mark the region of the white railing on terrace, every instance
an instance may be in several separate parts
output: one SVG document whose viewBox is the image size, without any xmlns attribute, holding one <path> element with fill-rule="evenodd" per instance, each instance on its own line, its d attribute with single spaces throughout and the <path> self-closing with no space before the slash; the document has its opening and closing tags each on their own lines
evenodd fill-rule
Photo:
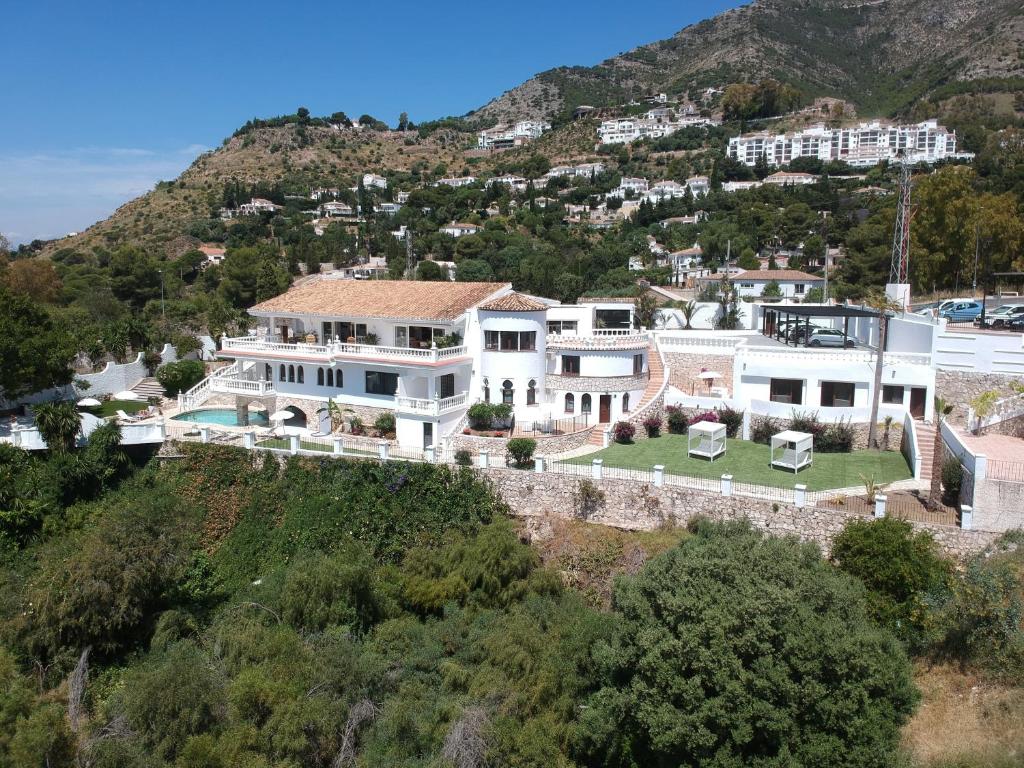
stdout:
<svg viewBox="0 0 1024 768">
<path fill-rule="evenodd" d="M 709 347 L 727 349 L 734 349 L 745 342 L 743 337 L 731 337 L 717 338 L 705 336 L 675 336 L 659 335 L 658 340 L 659 347 L 669 349 L 673 347 Z"/>
<path fill-rule="evenodd" d="M 395 396 L 396 410 L 432 415 L 438 415 L 462 408 L 467 404 L 468 392 L 462 392 L 448 398 L 414 398 L 403 396 Z"/>
<path fill-rule="evenodd" d="M 553 348 L 582 349 L 619 349 L 642 348 L 649 346 L 651 338 L 647 333 L 627 331 L 619 333 L 600 335 L 595 330 L 594 335 L 578 335 L 548 334 L 546 340 L 547 346 Z"/>
<path fill-rule="evenodd" d="M 231 365 L 222 367 L 216 370 L 185 393 L 179 393 L 179 410 L 191 410 L 203 405 L 213 392 L 212 382 L 223 377 L 237 376 L 240 371 L 239 363 L 235 362 Z"/>
<path fill-rule="evenodd" d="M 218 377 L 211 382 L 211 388 L 213 392 L 221 393 L 263 396 L 275 394 L 274 382 L 265 380 L 224 377 Z"/>
<path fill-rule="evenodd" d="M 321 357 L 326 359 L 346 357 L 361 357 L 373 359 L 389 359 L 428 363 L 461 357 L 467 354 L 466 346 L 459 346 L 440 348 L 419 348 L 386 346 L 354 343 L 334 342 L 328 344 L 286 343 L 266 338 L 252 337 L 224 338 L 221 352 L 228 353 L 266 353 L 279 354 L 285 358 L 296 356 Z"/>
<path fill-rule="evenodd" d="M 633 335 L 634 333 L 633 329 L 625 328 L 615 329 L 599 328 L 593 330 L 593 336 L 626 336 Z"/>
<path fill-rule="evenodd" d="M 775 346 L 744 346 L 736 347 L 737 357 L 746 357 L 781 360 L 788 356 L 807 361 L 819 361 L 861 363 L 873 364 L 876 359 L 876 353 L 872 351 L 831 349 L 789 348 L 782 348 Z M 917 353 L 887 352 L 884 355 L 884 363 L 890 365 L 895 363 L 924 365 L 931 365 L 931 354 Z"/>
</svg>

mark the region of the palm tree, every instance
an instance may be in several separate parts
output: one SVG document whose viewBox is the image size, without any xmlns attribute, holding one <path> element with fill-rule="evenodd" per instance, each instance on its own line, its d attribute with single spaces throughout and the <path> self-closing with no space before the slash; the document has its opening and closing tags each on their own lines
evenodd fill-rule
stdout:
<svg viewBox="0 0 1024 768">
<path fill-rule="evenodd" d="M 938 396 L 934 397 L 934 413 L 935 427 L 931 474 L 930 488 L 927 506 L 933 510 L 941 506 L 942 490 L 941 480 L 942 468 L 945 459 L 944 452 L 944 444 L 941 432 L 941 427 L 946 418 L 952 411 L 954 406 Z"/>
<path fill-rule="evenodd" d="M 41 404 L 34 409 L 35 422 L 50 451 L 62 453 L 70 451 L 81 428 L 80 418 L 75 403 L 70 401 Z"/>
<path fill-rule="evenodd" d="M 318 410 L 318 414 L 326 411 L 330 420 L 332 432 L 336 431 L 344 422 L 344 412 L 338 403 L 333 400 L 328 400 L 327 404 L 325 407 Z"/>
<path fill-rule="evenodd" d="M 874 292 L 865 299 L 865 304 L 879 313 L 879 333 L 874 374 L 871 411 L 868 439 L 868 448 L 879 449 L 878 432 L 878 414 L 879 410 L 885 349 L 889 322 L 889 312 L 903 309 L 902 305 L 880 292 Z"/>
<path fill-rule="evenodd" d="M 685 329 L 687 330 L 691 329 L 691 321 L 696 314 L 698 309 L 698 305 L 695 301 L 691 300 L 680 305 L 679 309 L 685 320 Z"/>
</svg>

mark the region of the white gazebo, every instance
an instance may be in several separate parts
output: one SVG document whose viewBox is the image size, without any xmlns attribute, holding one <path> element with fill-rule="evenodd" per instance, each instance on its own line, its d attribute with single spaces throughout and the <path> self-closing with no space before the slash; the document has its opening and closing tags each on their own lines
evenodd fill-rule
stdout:
<svg viewBox="0 0 1024 768">
<path fill-rule="evenodd" d="M 688 426 L 688 455 L 705 457 L 712 461 L 718 456 L 726 453 L 726 425 L 721 423 L 705 421 L 701 421 Z"/>
<path fill-rule="evenodd" d="M 770 446 L 771 452 L 771 466 L 792 470 L 796 473 L 805 466 L 810 466 L 813 460 L 813 434 L 787 430 L 771 436 Z"/>
</svg>

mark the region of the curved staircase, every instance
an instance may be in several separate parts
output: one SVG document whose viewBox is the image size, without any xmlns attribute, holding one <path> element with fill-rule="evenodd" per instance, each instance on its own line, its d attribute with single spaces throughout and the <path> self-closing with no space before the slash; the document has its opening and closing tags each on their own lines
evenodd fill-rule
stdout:
<svg viewBox="0 0 1024 768">
<path fill-rule="evenodd" d="M 642 429 L 641 422 L 647 415 L 649 408 L 663 393 L 666 380 L 666 371 L 660 354 L 653 340 L 649 346 L 648 359 L 649 378 L 645 389 L 637 406 L 632 412 L 629 419 L 638 429 Z M 610 425 L 600 423 L 591 428 L 588 444 L 598 447 L 604 446 L 603 430 Z"/>
</svg>

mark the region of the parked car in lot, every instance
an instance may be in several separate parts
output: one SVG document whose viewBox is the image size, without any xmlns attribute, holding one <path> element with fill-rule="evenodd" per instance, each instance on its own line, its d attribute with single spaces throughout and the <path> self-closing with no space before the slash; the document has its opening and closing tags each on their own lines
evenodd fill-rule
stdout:
<svg viewBox="0 0 1024 768">
<path fill-rule="evenodd" d="M 967 301 L 963 302 L 958 302 L 941 310 L 939 316 L 951 322 L 972 322 L 981 314 L 982 306 L 980 302 L 974 301 Z"/>
<path fill-rule="evenodd" d="M 984 323 L 984 327 L 988 327 L 997 328 L 1002 327 L 1009 321 L 1018 318 L 1024 317 L 1024 304 L 1006 304 L 998 307 L 985 313 Z M 980 314 L 974 321 L 976 325 L 982 326 L 982 318 Z"/>
<path fill-rule="evenodd" d="M 1024 332 L 1024 314 L 1005 320 L 1003 327 L 1008 330 L 1020 332 Z"/>
<path fill-rule="evenodd" d="M 807 333 L 808 326 L 805 321 L 803 322 L 792 323 L 785 328 L 783 334 L 787 341 L 792 342 L 799 342 L 803 341 Z M 816 330 L 829 330 L 826 327 L 811 323 L 810 328 L 812 333 Z"/>
<path fill-rule="evenodd" d="M 836 347 L 847 348 L 855 346 L 855 341 L 839 330 L 823 328 L 812 329 L 808 342 L 808 346 L 819 347 Z"/>
</svg>

